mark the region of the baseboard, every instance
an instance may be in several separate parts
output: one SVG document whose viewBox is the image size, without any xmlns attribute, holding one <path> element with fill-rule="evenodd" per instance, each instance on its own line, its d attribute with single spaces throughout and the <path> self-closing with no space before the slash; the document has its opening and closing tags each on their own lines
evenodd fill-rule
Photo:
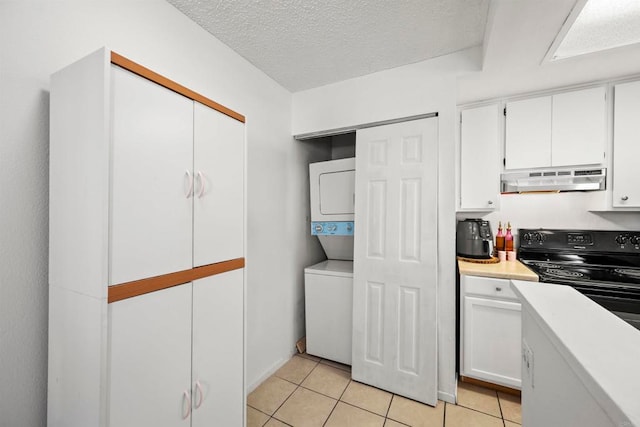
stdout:
<svg viewBox="0 0 640 427">
<path fill-rule="evenodd" d="M 472 384 L 491 389 L 513 395 L 520 396 L 522 391 L 513 388 L 491 383 L 473 378 L 462 376 L 460 376 L 460 381 L 466 383 Z"/>
<path fill-rule="evenodd" d="M 253 391 L 268 378 L 272 375 L 292 358 L 296 351 L 292 350 L 289 357 L 283 358 L 280 359 L 273 364 L 265 371 L 253 382 L 247 385 L 247 389 L 246 391 L 247 395 Z"/>
</svg>

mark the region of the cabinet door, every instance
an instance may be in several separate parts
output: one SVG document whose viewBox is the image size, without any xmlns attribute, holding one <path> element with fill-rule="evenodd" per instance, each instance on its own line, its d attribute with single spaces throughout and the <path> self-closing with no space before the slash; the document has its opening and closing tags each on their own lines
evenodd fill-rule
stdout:
<svg viewBox="0 0 640 427">
<path fill-rule="evenodd" d="M 244 341 L 243 328 L 244 311 L 243 296 L 243 268 L 195 281 L 193 293 L 193 371 L 192 375 L 193 401 L 192 427 L 215 426 L 243 426 L 244 402 L 244 378 L 243 374 L 244 360 L 243 345 Z"/>
<path fill-rule="evenodd" d="M 603 163 L 604 159 L 606 132 L 605 88 L 600 86 L 595 88 L 553 95 L 552 118 L 552 166 L 571 166 L 576 165 L 599 164 Z"/>
<path fill-rule="evenodd" d="M 500 116 L 501 112 L 497 104 L 465 110 L 461 112 L 461 154 L 460 175 L 460 208 L 465 209 L 479 209 L 483 210 L 494 209 L 498 207 L 500 188 L 500 164 L 499 139 Z"/>
<path fill-rule="evenodd" d="M 546 167 L 551 166 L 551 96 L 534 98 L 506 103 L 505 167 L 507 169 Z"/>
<path fill-rule="evenodd" d="M 112 130 L 111 259 L 111 285 L 192 268 L 192 199 L 186 196 L 193 162 L 193 101 L 129 72 L 114 66 L 112 70 L 113 92 Z"/>
<path fill-rule="evenodd" d="M 640 171 L 637 160 L 640 156 L 640 146 L 638 139 L 640 132 L 640 82 L 632 82 L 615 86 L 614 133 L 613 160 L 613 198 L 612 203 L 614 207 L 640 207 Z"/>
<path fill-rule="evenodd" d="M 154 426 L 159 427 L 189 426 L 189 388 L 191 376 L 191 312 L 192 284 L 186 284 L 109 304 L 109 349 L 110 353 L 109 386 L 109 426 L 120 427 Z"/>
<path fill-rule="evenodd" d="M 462 375 L 471 377 L 511 387 L 520 388 L 521 384 L 521 307 L 520 303 L 467 296 L 463 297 L 463 340 Z"/>
<path fill-rule="evenodd" d="M 194 267 L 242 257 L 244 253 L 244 128 L 243 123 L 196 102 L 194 122 L 194 167 L 195 183 L 194 206 Z"/>
</svg>

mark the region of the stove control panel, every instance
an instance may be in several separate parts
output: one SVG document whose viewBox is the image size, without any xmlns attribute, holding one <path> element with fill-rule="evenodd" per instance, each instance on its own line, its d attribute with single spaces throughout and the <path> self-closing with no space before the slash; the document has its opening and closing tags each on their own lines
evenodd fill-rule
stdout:
<svg viewBox="0 0 640 427">
<path fill-rule="evenodd" d="M 591 252 L 608 252 L 640 254 L 640 231 L 588 230 L 563 230 L 541 229 L 518 229 L 519 238 L 519 249 L 529 249 L 538 251 L 543 250 L 571 250 Z"/>
<path fill-rule="evenodd" d="M 617 243 L 622 246 L 626 245 L 627 243 L 634 246 L 639 248 L 640 250 L 640 235 L 634 234 L 618 234 L 615 239 L 616 243 Z"/>
</svg>

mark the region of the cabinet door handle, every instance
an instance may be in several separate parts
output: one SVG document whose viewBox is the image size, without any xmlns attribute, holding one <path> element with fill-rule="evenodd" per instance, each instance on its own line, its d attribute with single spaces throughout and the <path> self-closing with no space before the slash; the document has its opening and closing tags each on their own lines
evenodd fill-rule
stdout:
<svg viewBox="0 0 640 427">
<path fill-rule="evenodd" d="M 190 416 L 191 412 L 191 398 L 187 389 L 183 393 L 183 414 L 182 419 L 185 420 Z"/>
<path fill-rule="evenodd" d="M 191 197 L 193 193 L 194 181 L 193 177 L 190 171 L 186 169 L 185 174 L 186 175 L 188 182 L 188 186 L 187 190 L 186 195 L 185 195 L 187 199 Z"/>
<path fill-rule="evenodd" d="M 202 387 L 200 382 L 198 379 L 195 384 L 195 390 L 194 394 L 197 396 L 197 400 L 195 405 L 195 409 L 197 409 L 202 405 L 203 401 L 203 396 L 204 398 Z"/>
<path fill-rule="evenodd" d="M 622 201 L 626 201 L 628 200 L 628 196 L 624 195 L 626 196 L 622 196 L 621 199 Z"/>
<path fill-rule="evenodd" d="M 204 174 L 200 171 L 197 172 L 197 177 L 198 175 L 200 185 L 200 189 L 198 193 L 198 198 L 202 198 L 205 192 L 205 181 Z"/>
<path fill-rule="evenodd" d="M 491 201 L 490 199 L 488 202 L 489 205 L 492 205 L 493 203 L 492 199 Z"/>
<path fill-rule="evenodd" d="M 502 292 L 502 288 L 500 287 L 496 287 L 496 289 L 495 287 L 496 291 L 500 292 L 501 290 Z"/>
</svg>

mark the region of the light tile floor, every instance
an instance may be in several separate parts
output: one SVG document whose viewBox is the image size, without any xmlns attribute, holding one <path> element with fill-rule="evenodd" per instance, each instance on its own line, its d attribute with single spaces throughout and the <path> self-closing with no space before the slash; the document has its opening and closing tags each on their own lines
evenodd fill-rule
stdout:
<svg viewBox="0 0 640 427">
<path fill-rule="evenodd" d="M 302 353 L 294 357 L 250 394 L 247 399 L 247 427 L 275 427 L 282 426 L 305 427 L 361 427 L 404 427 L 408 426 L 441 427 L 517 427 L 521 424 L 520 397 L 464 383 L 458 383 L 458 404 L 454 405 L 439 401 L 435 408 L 350 380 L 350 367 Z"/>
</svg>

